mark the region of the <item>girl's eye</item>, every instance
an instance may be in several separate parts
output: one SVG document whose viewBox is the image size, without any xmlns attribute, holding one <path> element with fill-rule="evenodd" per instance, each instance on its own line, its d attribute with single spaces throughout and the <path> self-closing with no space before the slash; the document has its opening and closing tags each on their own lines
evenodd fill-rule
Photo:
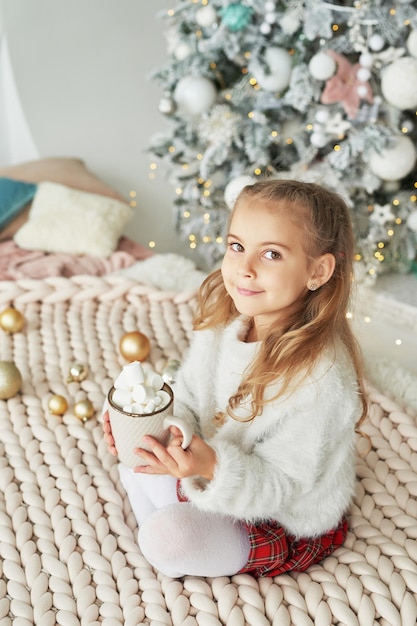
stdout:
<svg viewBox="0 0 417 626">
<path fill-rule="evenodd" d="M 244 250 L 243 246 L 240 243 L 236 242 L 231 242 L 228 244 L 230 249 L 236 252 L 240 252 Z"/>
<path fill-rule="evenodd" d="M 272 260 L 280 259 L 282 258 L 280 253 L 278 251 L 274 250 L 269 250 L 264 253 L 265 258 Z"/>
</svg>

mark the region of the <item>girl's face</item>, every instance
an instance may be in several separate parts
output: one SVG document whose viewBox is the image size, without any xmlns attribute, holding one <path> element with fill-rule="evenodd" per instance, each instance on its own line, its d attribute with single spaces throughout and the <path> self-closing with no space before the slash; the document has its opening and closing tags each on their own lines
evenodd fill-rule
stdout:
<svg viewBox="0 0 417 626">
<path fill-rule="evenodd" d="M 254 319 L 255 334 L 253 338 L 260 339 L 269 326 L 282 318 L 283 312 L 305 293 L 312 282 L 320 283 L 315 277 L 316 261 L 310 262 L 302 246 L 303 230 L 286 215 L 295 209 L 283 205 L 277 209 L 266 202 L 245 198 L 236 206 L 231 222 L 227 240 L 227 248 L 222 265 L 222 275 L 226 289 L 239 312 Z"/>
</svg>

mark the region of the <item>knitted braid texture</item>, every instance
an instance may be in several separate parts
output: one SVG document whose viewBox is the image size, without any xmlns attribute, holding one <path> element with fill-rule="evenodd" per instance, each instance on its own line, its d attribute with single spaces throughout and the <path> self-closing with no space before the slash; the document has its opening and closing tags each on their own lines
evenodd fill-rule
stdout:
<svg viewBox="0 0 417 626">
<path fill-rule="evenodd" d="M 0 310 L 13 305 L 27 318 L 23 331 L 14 334 L 0 333 L 0 359 L 14 361 L 23 375 L 22 392 L 0 404 L 0 626 L 62 625 L 67 626 L 136 626 L 140 624 L 175 626 L 333 626 L 415 626 L 417 619 L 417 438 L 416 415 L 385 396 L 381 391 L 371 387 L 371 413 L 365 429 L 373 445 L 368 452 L 365 439 L 358 441 L 357 471 L 359 487 L 349 515 L 350 530 L 345 545 L 325 561 L 306 572 L 256 580 L 248 575 L 210 579 L 190 577 L 174 581 L 151 569 L 136 545 L 136 523 L 118 478 L 116 460 L 108 452 L 102 436 L 100 416 L 104 396 L 124 362 L 117 348 L 122 334 L 135 329 L 145 333 L 153 344 L 149 360 L 155 369 L 162 370 L 168 358 L 182 359 L 190 340 L 195 293 L 162 292 L 122 277 L 80 277 L 0 282 Z M 88 398 L 95 405 L 96 415 L 84 423 L 71 412 L 75 402 Z M 63 417 L 50 414 L 47 405 L 50 394 L 63 394 L 71 403 Z M 67 380 L 69 367 L 74 361 L 86 364 L 89 375 L 81 382 Z"/>
</svg>

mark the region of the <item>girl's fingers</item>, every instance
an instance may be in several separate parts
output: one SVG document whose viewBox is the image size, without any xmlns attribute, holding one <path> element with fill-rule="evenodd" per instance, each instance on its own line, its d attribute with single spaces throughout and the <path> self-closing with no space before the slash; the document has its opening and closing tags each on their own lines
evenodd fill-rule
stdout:
<svg viewBox="0 0 417 626">
<path fill-rule="evenodd" d="M 146 473 L 153 473 L 170 474 L 175 475 L 176 470 L 178 469 L 175 461 L 164 446 L 151 436 L 146 436 L 142 439 L 148 449 L 138 448 L 135 449 L 135 453 L 139 455 L 146 465 L 147 466 L 138 466 L 137 471 L 142 471 Z"/>
</svg>

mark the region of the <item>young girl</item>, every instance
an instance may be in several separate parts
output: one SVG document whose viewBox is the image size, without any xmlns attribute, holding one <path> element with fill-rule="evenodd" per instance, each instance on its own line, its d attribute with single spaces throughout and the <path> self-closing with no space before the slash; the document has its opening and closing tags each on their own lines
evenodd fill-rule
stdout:
<svg viewBox="0 0 417 626">
<path fill-rule="evenodd" d="M 225 256 L 220 270 L 213 272 L 202 284 L 194 323 L 195 335 L 174 387 L 174 413 L 192 422 L 196 433 L 188 449 L 182 450 L 180 431 L 171 426 L 173 437 L 166 449 L 151 437 L 144 437 L 151 452 L 138 447 L 136 453 L 148 464 L 131 470 L 120 464 L 120 476 L 139 524 L 138 540 L 142 552 L 152 565 L 170 577 L 189 575 L 213 577 L 245 572 L 258 576 L 273 576 L 291 570 L 303 570 L 323 559 L 343 543 L 347 532 L 346 515 L 355 487 L 355 431 L 367 414 L 360 357 L 346 317 L 352 280 L 353 238 L 348 208 L 339 196 L 315 184 L 281 180 L 265 180 L 244 188 L 236 202 L 231 217 Z M 106 415 L 104 425 L 109 446 L 115 448 Z"/>
</svg>

